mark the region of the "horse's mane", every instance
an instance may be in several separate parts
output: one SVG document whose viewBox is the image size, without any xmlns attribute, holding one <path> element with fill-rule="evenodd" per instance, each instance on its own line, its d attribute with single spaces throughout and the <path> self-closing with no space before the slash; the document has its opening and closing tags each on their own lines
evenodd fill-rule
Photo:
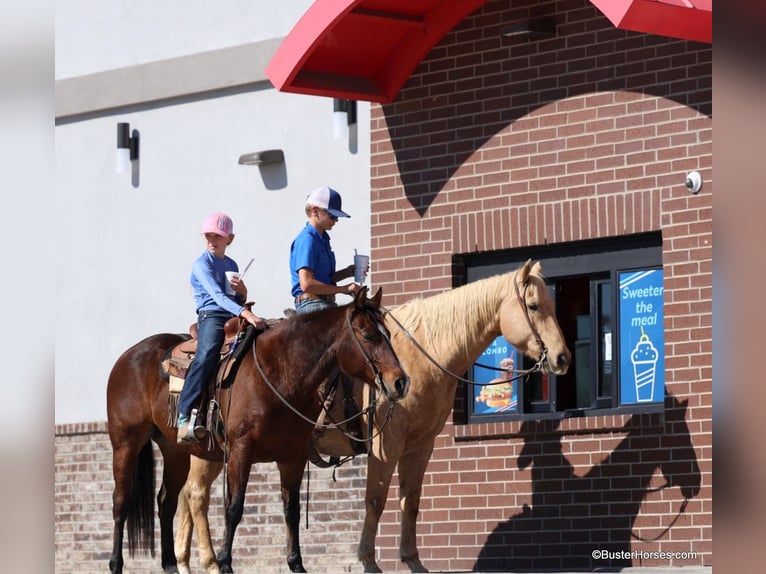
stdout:
<svg viewBox="0 0 766 574">
<path fill-rule="evenodd" d="M 393 310 L 396 318 L 425 346 L 438 354 L 454 348 L 471 347 L 484 332 L 484 326 L 495 321 L 500 301 L 511 294 L 513 289 L 513 277 L 519 269 L 489 277 L 428 297 L 414 299 L 405 303 Z"/>
<path fill-rule="evenodd" d="M 329 307 L 306 313 L 293 313 L 287 319 L 279 322 L 286 324 L 284 328 L 296 330 L 303 330 L 311 326 L 321 325 L 335 315 L 339 315 L 344 316 L 346 310 L 355 304 L 353 301 L 333 307 Z M 377 320 L 382 320 L 382 311 L 368 300 L 364 305 L 363 309 L 365 313 Z M 337 318 L 332 319 L 337 321 Z"/>
</svg>

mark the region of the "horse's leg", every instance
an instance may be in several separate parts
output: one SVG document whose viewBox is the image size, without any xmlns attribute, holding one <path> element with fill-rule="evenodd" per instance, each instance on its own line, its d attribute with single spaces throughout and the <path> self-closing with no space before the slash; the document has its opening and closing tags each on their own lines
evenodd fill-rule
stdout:
<svg viewBox="0 0 766 574">
<path fill-rule="evenodd" d="M 190 549 L 192 522 L 197 533 L 200 564 L 210 574 L 219 574 L 220 570 L 214 553 L 208 519 L 208 515 L 212 485 L 223 467 L 223 463 L 208 461 L 192 456 L 189 475 L 180 497 L 179 510 L 184 506 L 187 514 L 185 527 L 186 531 L 185 548 L 188 562 L 188 554 Z M 176 539 L 177 556 L 178 554 L 178 543 L 181 538 L 180 529 Z"/>
<path fill-rule="evenodd" d="M 305 457 L 303 460 L 277 464 L 280 472 L 281 490 L 285 522 L 287 529 L 287 545 L 288 553 L 287 562 L 291 572 L 306 572 L 302 562 L 299 534 L 300 508 L 300 487 L 306 462 Z"/>
<path fill-rule="evenodd" d="M 244 506 L 244 502 L 251 466 L 250 453 L 245 449 L 232 446 L 227 464 L 225 502 L 225 528 L 223 545 L 217 557 L 221 573 L 233 573 L 232 566 L 232 547 L 236 528 L 242 518 Z"/>
<path fill-rule="evenodd" d="M 387 497 L 394 469 L 397 462 L 397 456 L 387 456 L 385 462 L 377 454 L 371 453 L 368 457 L 366 492 L 365 497 L 365 518 L 358 548 L 358 559 L 362 562 L 365 573 L 378 573 L 382 572 L 375 559 L 375 551 L 376 537 L 379 521 L 386 504 Z"/>
<path fill-rule="evenodd" d="M 186 493 L 186 485 L 179 494 L 178 503 L 176 514 L 178 525 L 175 537 L 175 545 L 174 545 L 178 571 L 179 574 L 191 574 L 190 565 L 191 542 L 194 523 L 193 522 Z"/>
<path fill-rule="evenodd" d="M 115 485 L 113 493 L 113 547 L 109 561 L 109 569 L 112 574 L 122 574 L 124 565 L 123 550 L 125 524 L 129 514 L 133 514 L 133 524 L 129 523 L 129 527 L 134 529 L 134 533 L 129 533 L 129 540 L 133 539 L 138 547 L 152 551 L 154 538 L 153 525 L 153 490 L 154 462 L 148 430 L 143 444 L 139 438 L 132 438 L 129 432 L 119 434 L 115 431 L 110 436 L 113 448 L 113 476 Z M 134 436 L 140 437 L 140 432 L 136 431 Z"/>
<path fill-rule="evenodd" d="M 398 474 L 400 489 L 401 526 L 400 557 L 401 561 L 408 566 L 413 573 L 429 572 L 420 561 L 416 538 L 416 523 L 418 515 L 424 475 L 433 450 L 434 442 L 433 438 L 424 444 L 422 448 L 411 450 L 400 458 L 398 468 Z"/>
<path fill-rule="evenodd" d="M 122 574 L 124 563 L 122 551 L 124 539 L 124 527 L 130 502 L 130 495 L 134 480 L 134 470 L 137 463 L 138 453 L 127 444 L 123 447 L 113 449 L 113 474 L 115 485 L 113 493 L 113 547 L 109 562 L 109 569 L 112 574 Z"/>
<path fill-rule="evenodd" d="M 160 522 L 161 560 L 163 572 L 170 573 L 178 573 L 173 537 L 173 522 L 178 504 L 178 497 L 189 470 L 189 455 L 183 451 L 179 450 L 164 437 L 157 441 L 164 458 L 162 487 L 157 495 L 158 511 Z"/>
</svg>

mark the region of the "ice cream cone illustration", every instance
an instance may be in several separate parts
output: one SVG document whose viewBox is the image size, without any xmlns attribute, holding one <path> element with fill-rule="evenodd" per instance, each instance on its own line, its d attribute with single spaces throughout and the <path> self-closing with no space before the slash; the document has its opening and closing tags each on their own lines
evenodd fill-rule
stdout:
<svg viewBox="0 0 766 574">
<path fill-rule="evenodd" d="M 654 386 L 656 373 L 656 366 L 659 355 L 653 344 L 642 328 L 642 334 L 636 346 L 631 354 L 631 359 L 634 369 L 634 374 L 636 389 L 637 402 L 653 401 Z"/>
</svg>

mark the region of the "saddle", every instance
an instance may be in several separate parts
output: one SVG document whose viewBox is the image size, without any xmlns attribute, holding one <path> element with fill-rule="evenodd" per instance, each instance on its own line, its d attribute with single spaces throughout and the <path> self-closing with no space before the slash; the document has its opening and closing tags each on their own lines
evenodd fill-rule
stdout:
<svg viewBox="0 0 766 574">
<path fill-rule="evenodd" d="M 207 406 L 207 410 L 201 410 L 198 421 L 203 422 L 208 431 L 208 450 L 214 449 L 214 432 L 222 433 L 218 427 L 220 411 L 216 396 L 220 389 L 229 387 L 233 382 L 244 354 L 248 351 L 253 341 L 262 331 L 257 329 L 240 317 L 233 317 L 224 324 L 224 340 L 219 353 L 219 361 L 215 376 L 203 390 L 199 403 Z M 188 370 L 197 350 L 197 324 L 193 323 L 189 328 L 188 339 L 176 345 L 166 352 L 160 363 L 160 375 L 169 383 L 168 416 L 168 425 L 175 428 L 177 424 L 179 399 Z M 267 327 L 271 327 L 284 319 L 266 319 Z M 250 311 L 254 302 L 247 302 L 244 306 Z"/>
<path fill-rule="evenodd" d="M 208 400 L 215 395 L 215 388 L 230 385 L 236 375 L 242 354 L 247 351 L 249 343 L 256 334 L 256 329 L 241 317 L 233 317 L 224 324 L 224 340 L 219 353 L 219 362 L 215 377 L 203 391 L 203 395 L 200 399 L 200 405 L 209 403 L 207 417 L 202 412 L 199 420 L 206 420 L 208 427 L 214 423 L 217 406 L 217 402 Z M 168 425 L 175 428 L 177 424 L 179 399 L 187 373 L 196 352 L 198 329 L 194 322 L 189 328 L 188 339 L 174 346 L 164 356 L 159 365 L 160 374 L 169 384 L 168 412 Z M 250 302 L 245 305 L 249 310 L 254 303 Z"/>
<path fill-rule="evenodd" d="M 160 366 L 163 377 L 169 381 L 169 392 L 174 393 L 180 393 L 189 367 L 196 353 L 198 329 L 197 324 L 195 323 L 189 326 L 189 339 L 171 348 L 161 362 Z M 231 353 L 232 349 L 238 342 L 240 332 L 243 332 L 243 328 L 247 323 L 239 317 L 233 317 L 224 324 L 224 332 L 225 338 L 219 353 L 221 362 Z M 226 361 L 224 373 L 219 368 L 218 380 L 223 380 L 232 366 Z"/>
</svg>

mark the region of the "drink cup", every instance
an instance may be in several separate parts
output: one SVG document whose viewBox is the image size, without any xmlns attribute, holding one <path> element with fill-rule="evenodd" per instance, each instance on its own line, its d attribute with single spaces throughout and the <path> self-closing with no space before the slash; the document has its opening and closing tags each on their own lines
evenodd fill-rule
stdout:
<svg viewBox="0 0 766 574">
<path fill-rule="evenodd" d="M 365 255 L 355 254 L 354 257 L 354 279 L 356 283 L 364 283 L 367 273 L 369 266 L 369 256 Z"/>
<path fill-rule="evenodd" d="M 229 271 L 225 272 L 226 278 L 225 291 L 227 295 L 237 295 L 231 284 L 231 280 L 235 277 L 239 277 L 239 272 L 233 271 Z"/>
</svg>

